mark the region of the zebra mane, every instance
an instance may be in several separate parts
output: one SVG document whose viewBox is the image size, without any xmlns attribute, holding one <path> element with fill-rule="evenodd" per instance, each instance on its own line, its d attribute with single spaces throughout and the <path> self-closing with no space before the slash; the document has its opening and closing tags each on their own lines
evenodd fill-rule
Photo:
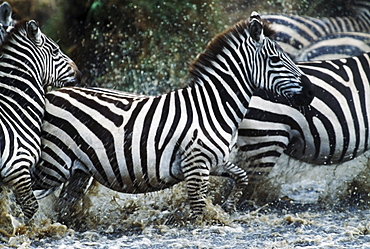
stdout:
<svg viewBox="0 0 370 249">
<path fill-rule="evenodd" d="M 193 78 L 199 77 L 201 74 L 199 71 L 201 68 L 210 66 L 212 62 L 222 50 L 229 42 L 229 41 L 233 39 L 232 36 L 237 37 L 243 36 L 246 38 L 250 36 L 248 31 L 249 27 L 249 20 L 241 20 L 233 26 L 221 33 L 215 36 L 208 44 L 204 52 L 198 55 L 196 59 L 190 64 L 188 71 Z M 266 37 L 272 36 L 275 32 L 271 26 L 271 23 L 267 22 L 262 19 L 263 25 L 263 32 Z M 196 82 L 192 82 L 192 84 Z"/>
<path fill-rule="evenodd" d="M 9 43 L 13 36 L 13 34 L 17 33 L 18 34 L 21 30 L 25 30 L 26 28 L 26 23 L 29 21 L 27 20 L 21 20 L 16 23 L 13 28 L 12 27 L 6 36 L 5 36 L 3 41 L 2 42 L 0 46 L 0 51 L 4 50 L 3 49 L 3 47 L 6 47 Z"/>
</svg>

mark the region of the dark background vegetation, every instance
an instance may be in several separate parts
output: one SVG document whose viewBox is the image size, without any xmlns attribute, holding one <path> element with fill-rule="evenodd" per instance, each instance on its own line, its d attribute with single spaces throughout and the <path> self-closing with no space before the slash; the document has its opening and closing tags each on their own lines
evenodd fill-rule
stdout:
<svg viewBox="0 0 370 249">
<path fill-rule="evenodd" d="M 86 85 L 98 86 L 149 94 L 156 94 L 166 92 L 185 85 L 188 65 L 215 35 L 240 20 L 248 17 L 252 11 L 256 10 L 262 14 L 271 13 L 283 13 L 316 16 L 328 16 L 345 15 L 348 8 L 348 1 L 340 0 L 305 0 L 301 1 L 293 0 L 230 0 L 226 1 L 218 0 L 160 0 L 84 0 L 8 0 L 14 10 L 16 19 L 35 19 L 41 24 L 43 32 L 58 42 L 61 47 L 77 64 L 83 72 Z"/>
</svg>

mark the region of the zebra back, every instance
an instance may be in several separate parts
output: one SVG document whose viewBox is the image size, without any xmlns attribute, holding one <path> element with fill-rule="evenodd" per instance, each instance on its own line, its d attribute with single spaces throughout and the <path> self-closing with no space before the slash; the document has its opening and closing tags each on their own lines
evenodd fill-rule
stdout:
<svg viewBox="0 0 370 249">
<path fill-rule="evenodd" d="M 332 35 L 326 37 L 320 40 L 314 42 L 306 48 L 300 50 L 299 54 L 295 57 L 295 61 L 303 61 L 326 60 L 331 60 L 338 59 L 355 56 L 358 56 L 370 51 L 370 34 L 366 33 L 356 32 L 343 32 Z"/>
<path fill-rule="evenodd" d="M 261 16 L 268 22 L 271 22 L 273 29 L 277 30 L 276 34 L 274 34 L 274 38 L 293 59 L 299 54 L 300 50 L 305 48 L 315 42 L 333 34 L 345 32 L 357 32 L 370 33 L 370 5 L 368 1 L 359 1 L 354 1 L 353 7 L 354 16 L 323 18 L 318 18 L 290 15 L 265 15 Z"/>
</svg>

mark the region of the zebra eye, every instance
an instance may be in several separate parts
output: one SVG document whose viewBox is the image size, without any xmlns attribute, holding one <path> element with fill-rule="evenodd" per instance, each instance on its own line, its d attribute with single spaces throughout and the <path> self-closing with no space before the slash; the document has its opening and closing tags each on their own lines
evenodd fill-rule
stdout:
<svg viewBox="0 0 370 249">
<path fill-rule="evenodd" d="M 55 57 L 59 52 L 59 48 L 53 48 L 52 53 Z"/>
</svg>

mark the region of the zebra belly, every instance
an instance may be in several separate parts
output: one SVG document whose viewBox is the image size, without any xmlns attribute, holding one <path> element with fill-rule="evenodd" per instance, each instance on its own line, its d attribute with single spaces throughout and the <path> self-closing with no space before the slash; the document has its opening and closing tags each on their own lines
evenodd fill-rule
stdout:
<svg viewBox="0 0 370 249">
<path fill-rule="evenodd" d="M 180 153 L 173 149 L 177 143 L 170 143 L 158 149 L 153 148 L 148 142 L 144 143 L 140 143 L 134 142 L 139 140 L 136 136 L 136 132 L 141 129 L 131 130 L 128 135 L 123 130 L 118 127 L 106 127 L 110 132 L 106 132 L 102 129 L 88 129 L 85 124 L 80 126 L 78 122 L 73 123 L 76 133 L 71 129 L 64 131 L 54 125 L 58 120 L 49 120 L 50 122 L 45 122 L 43 128 L 45 134 L 43 138 L 43 145 L 49 145 L 55 152 L 56 148 L 61 148 L 58 154 L 59 158 L 53 162 L 60 162 L 57 168 L 63 168 L 66 164 L 72 174 L 74 170 L 79 169 L 91 176 L 103 185 L 116 191 L 127 193 L 143 193 L 151 191 L 155 191 L 170 187 L 182 180 L 183 176 L 181 170 L 181 166 L 182 162 Z M 64 122 L 64 128 L 67 128 L 68 124 Z M 94 133 L 92 130 L 99 131 Z M 66 115 L 65 119 L 68 120 Z"/>
<path fill-rule="evenodd" d="M 120 161 L 122 164 L 110 164 L 108 169 L 106 164 L 104 170 L 97 170 L 96 165 L 102 164 L 99 162 L 94 163 L 90 167 L 85 165 L 85 171 L 90 174 L 103 185 L 115 191 L 126 193 L 143 193 L 161 190 L 172 186 L 183 180 L 183 176 L 180 169 L 181 165 L 180 160 L 171 163 L 167 160 L 159 160 L 152 155 L 148 155 L 147 158 L 134 158 L 132 162 L 128 162 L 125 160 Z M 146 164 L 142 164 L 145 160 Z M 125 157 L 129 158 L 130 156 Z"/>
</svg>

